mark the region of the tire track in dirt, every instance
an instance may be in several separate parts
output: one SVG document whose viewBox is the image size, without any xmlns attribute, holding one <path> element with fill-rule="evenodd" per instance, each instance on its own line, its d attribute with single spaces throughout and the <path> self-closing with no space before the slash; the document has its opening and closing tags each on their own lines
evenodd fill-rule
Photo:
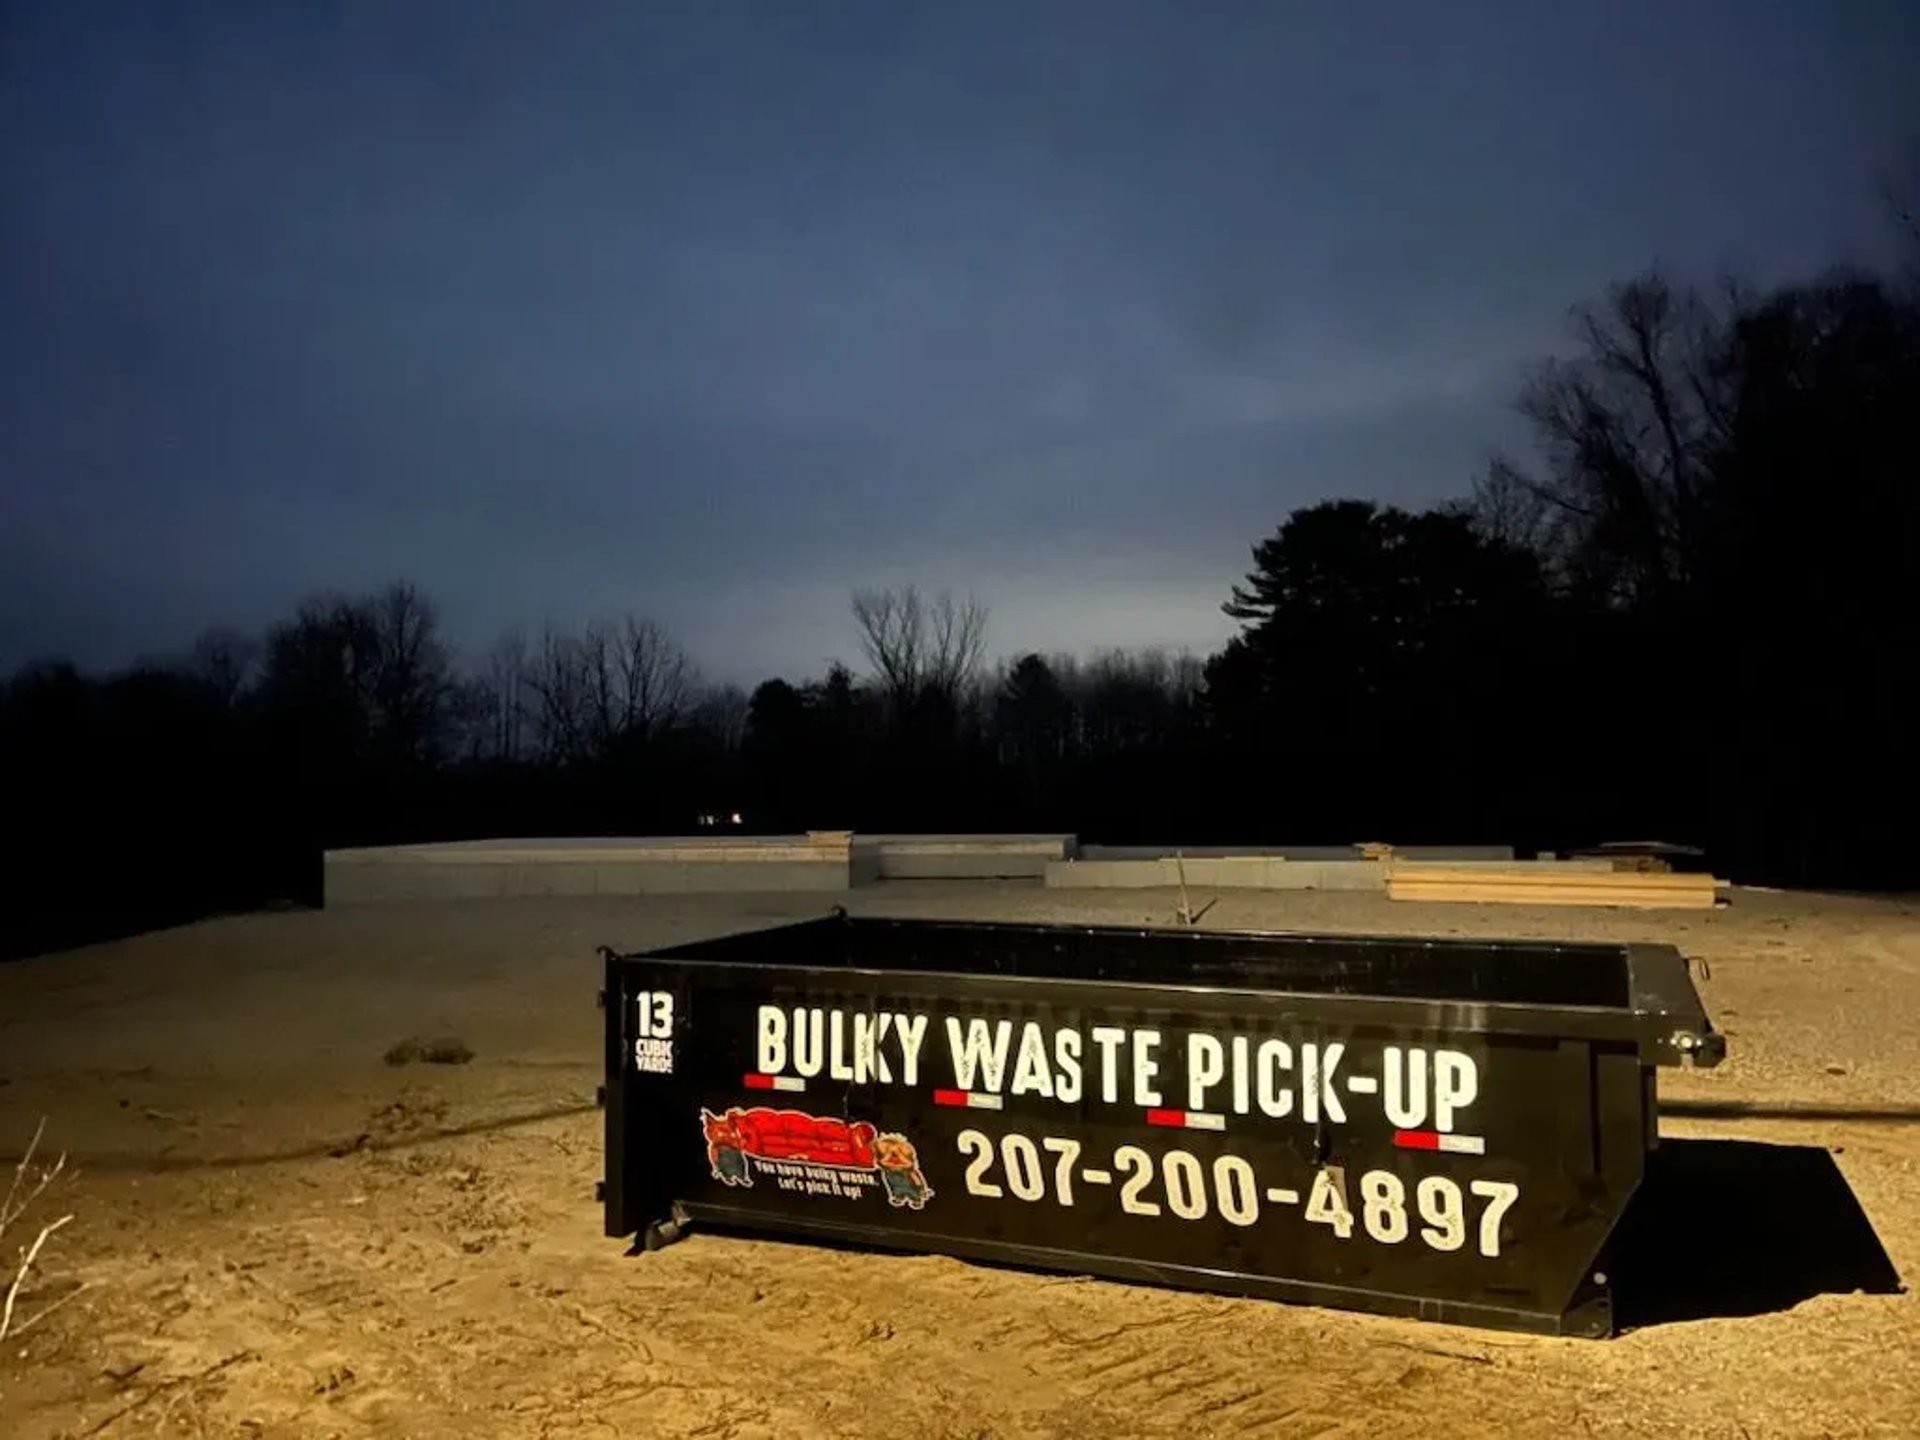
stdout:
<svg viewBox="0 0 1920 1440">
<path fill-rule="evenodd" d="M 1321 1365 L 1287 1365 L 1287 1345 L 1267 1356 L 1231 1340 L 1252 1312 L 1249 1304 L 1086 1282 L 1055 1294 L 1053 1303 L 1034 1304 L 1050 1282 L 1012 1276 L 991 1292 L 951 1311 L 953 1326 L 975 1345 L 987 1337 L 1023 1356 L 1026 1371 L 1045 1388 L 1065 1391 L 1073 1414 L 1106 1416 L 1113 1434 L 1186 1435 L 1335 1434 L 1347 1423 L 1339 1389 L 1354 1377 L 1326 1374 Z M 1112 1303 L 1121 1295 L 1140 1308 L 1162 1312 L 1114 1325 Z M 1278 1386 L 1268 1377 L 1277 1370 L 1285 1379 Z"/>
<path fill-rule="evenodd" d="M 1333 1427 L 1341 1423 L 1335 1415 L 1321 1413 L 1321 1402 L 1332 1399 L 1332 1385 L 1309 1372 L 1287 1371 L 1284 1401 L 1272 1397 L 1266 1384 L 1249 1382 L 1249 1368 L 1205 1350 L 1203 1339 L 1173 1344 L 1137 1333 L 1114 1341 L 1109 1358 L 1078 1368 L 1071 1378 L 1077 1386 L 1095 1386 L 1104 1397 L 1131 1415 L 1151 1414 L 1155 1428 L 1180 1434 L 1261 1433 L 1285 1423 L 1292 1434 L 1304 1427 Z"/>
<path fill-rule="evenodd" d="M 1119 1434 L 1420 1436 L 1429 1426 L 1424 1413 L 1440 1391 L 1466 1394 L 1468 1374 L 1501 1363 L 1468 1340 L 1458 1352 L 1401 1336 L 1401 1322 L 1272 1307 L 1259 1302 L 1165 1293 L 1093 1282 L 1064 1292 L 1016 1279 L 983 1303 L 1029 1318 L 1014 1338 L 1039 1378 L 1068 1390 L 1077 1406 L 1098 1408 L 1117 1417 Z M 1437 1364 L 1414 1352 L 1429 1350 L 1453 1364 Z M 1130 1312 L 1140 1317 L 1113 1325 L 1113 1315 Z M 1036 1306 L 1036 1292 L 1053 1297 Z"/>
</svg>

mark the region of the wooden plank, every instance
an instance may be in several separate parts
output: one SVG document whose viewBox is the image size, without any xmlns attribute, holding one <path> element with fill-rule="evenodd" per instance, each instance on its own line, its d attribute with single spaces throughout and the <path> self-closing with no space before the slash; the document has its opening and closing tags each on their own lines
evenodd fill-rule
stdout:
<svg viewBox="0 0 1920 1440">
<path fill-rule="evenodd" d="M 1654 894 L 1687 894 L 1713 891 L 1714 877 L 1706 875 L 1679 877 L 1628 872 L 1604 872 L 1543 877 L 1521 877 L 1491 874 L 1474 876 L 1442 877 L 1411 876 L 1394 872 L 1389 878 L 1399 885 L 1438 888 L 1462 888 L 1481 886 L 1516 892 L 1582 890 L 1595 892 L 1630 891 Z M 1690 883 L 1676 885 L 1662 882 L 1681 877 Z"/>
<path fill-rule="evenodd" d="M 1391 874 L 1396 878 L 1452 883 L 1492 882 L 1548 888 L 1566 885 L 1627 886 L 1684 891 L 1712 885 L 1712 877 L 1703 874 L 1622 872 L 1610 869 L 1559 868 L 1552 866 L 1474 867 L 1402 862 L 1393 866 Z"/>
<path fill-rule="evenodd" d="M 1605 871 L 1578 873 L 1454 868 L 1440 865 L 1395 865 L 1387 878 L 1390 899 L 1448 902 L 1618 906 L 1641 908 L 1710 908 L 1716 903 L 1717 883 L 1712 875 Z"/>
<path fill-rule="evenodd" d="M 1430 890 L 1406 890 L 1389 886 L 1389 899 L 1404 902 L 1496 904 L 1566 907 L 1711 910 L 1716 904 L 1713 895 L 1639 894 L 1628 892 L 1600 893 L 1477 891 L 1437 888 Z"/>
</svg>

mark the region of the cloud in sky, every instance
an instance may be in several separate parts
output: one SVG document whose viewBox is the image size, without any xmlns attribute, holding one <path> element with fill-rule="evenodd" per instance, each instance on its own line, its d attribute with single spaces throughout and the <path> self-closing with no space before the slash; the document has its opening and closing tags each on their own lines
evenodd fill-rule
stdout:
<svg viewBox="0 0 1920 1440">
<path fill-rule="evenodd" d="M 310 590 L 415 578 L 474 649 L 502 628 L 629 610 L 657 615 L 716 673 L 744 680 L 853 653 L 846 591 L 889 579 L 974 590 L 993 607 L 993 648 L 1218 643 L 1220 598 L 1289 508 L 1340 493 L 1420 503 L 1463 490 L 1486 451 L 1514 436 L 1507 404 L 1522 362 L 1558 342 L 1567 305 L 1648 262 L 1774 277 L 1876 252 L 1875 172 L 1920 125 L 1907 75 L 1920 21 L 1905 5 L 1491 6 L 851 5 L 423 4 L 394 7 L 45 4 L 10 7 L 0 57 L 0 666 L 61 650 L 97 664 L 182 645 L 207 621 L 261 625 Z"/>
</svg>

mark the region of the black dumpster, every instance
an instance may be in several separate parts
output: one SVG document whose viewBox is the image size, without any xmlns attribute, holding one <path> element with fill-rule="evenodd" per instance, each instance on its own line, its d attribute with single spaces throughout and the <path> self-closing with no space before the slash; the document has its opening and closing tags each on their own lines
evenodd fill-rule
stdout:
<svg viewBox="0 0 1920 1440">
<path fill-rule="evenodd" d="M 1723 1053 L 1678 951 L 1662 946 L 1339 937 L 870 919 L 834 917 L 629 956 L 606 951 L 606 1233 L 660 1245 L 693 1224 L 822 1238 L 1447 1321 L 1588 1336 L 1613 1330 L 1608 1242 L 1641 1181 L 1655 1136 L 1655 1067 L 1717 1063 Z"/>
</svg>

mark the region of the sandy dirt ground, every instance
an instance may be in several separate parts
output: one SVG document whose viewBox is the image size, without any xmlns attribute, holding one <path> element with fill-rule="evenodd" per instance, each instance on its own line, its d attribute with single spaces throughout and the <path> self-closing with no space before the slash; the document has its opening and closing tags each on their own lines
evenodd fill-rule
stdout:
<svg viewBox="0 0 1920 1440">
<path fill-rule="evenodd" d="M 48 1196 L 75 1219 L 49 1241 L 18 1313 L 59 1305 L 0 1352 L 0 1436 L 464 1436 L 834 1437 L 1587 1435 L 1843 1436 L 1920 1434 L 1920 1300 L 1911 1294 L 1823 1293 L 1771 1313 L 1648 1325 L 1606 1342 L 1542 1339 L 968 1265 L 703 1235 L 643 1257 L 602 1236 L 592 1189 L 601 1172 L 596 944 L 634 948 L 820 913 L 819 897 L 504 902 L 244 916 L 0 967 L 0 1155 L 16 1159 L 40 1117 L 77 1174 Z M 1920 1270 L 1920 905 L 1742 891 L 1716 913 L 1671 914 L 1411 905 L 1352 895 L 1222 896 L 1207 927 L 1669 940 L 1711 966 L 1700 987 L 1731 1054 L 1715 1072 L 1663 1072 L 1663 1135 L 1733 1137 L 1830 1151 L 1903 1280 Z M 1063 896 L 1020 885 L 898 885 L 855 893 L 851 909 L 901 915 L 1169 921 L 1174 897 L 1149 893 Z M 457 1034 L 476 1052 L 467 1065 L 389 1067 L 382 1055 L 396 1039 Z"/>
</svg>

